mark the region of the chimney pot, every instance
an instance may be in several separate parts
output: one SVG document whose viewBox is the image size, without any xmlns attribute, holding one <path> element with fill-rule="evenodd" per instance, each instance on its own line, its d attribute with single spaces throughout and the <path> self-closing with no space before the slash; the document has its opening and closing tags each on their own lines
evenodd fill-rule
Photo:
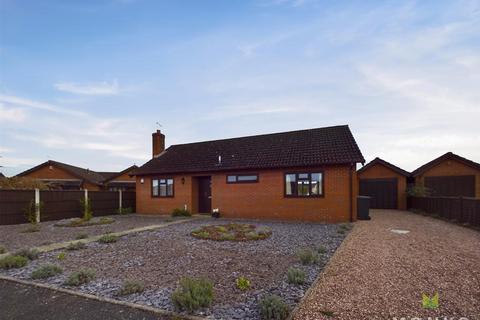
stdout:
<svg viewBox="0 0 480 320">
<path fill-rule="evenodd" d="M 154 158 L 160 154 L 165 150 L 165 135 L 161 133 L 161 130 L 157 129 L 152 135 L 152 157 Z"/>
</svg>

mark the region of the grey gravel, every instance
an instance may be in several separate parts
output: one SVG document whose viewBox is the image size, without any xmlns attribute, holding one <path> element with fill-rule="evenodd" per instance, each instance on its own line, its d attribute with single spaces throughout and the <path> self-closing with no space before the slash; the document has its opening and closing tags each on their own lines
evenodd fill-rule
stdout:
<svg viewBox="0 0 480 320">
<path fill-rule="evenodd" d="M 265 240 L 240 242 L 201 240 L 191 236 L 190 232 L 202 225 L 227 223 L 232 221 L 221 219 L 192 221 L 166 227 L 158 230 L 128 235 L 120 238 L 118 242 L 106 245 L 97 243 L 88 243 L 86 249 L 68 252 L 65 260 L 59 262 L 56 257 L 60 251 L 45 253 L 26 267 L 18 270 L 10 270 L 2 273 L 21 278 L 28 278 L 31 272 L 37 266 L 48 262 L 60 264 L 64 270 L 64 274 L 40 281 L 60 286 L 69 273 L 81 268 L 94 268 L 98 275 L 94 281 L 76 288 L 80 291 L 98 295 L 174 311 L 170 296 L 177 286 L 181 276 L 206 277 L 213 281 L 215 294 L 214 303 L 211 307 L 200 310 L 195 314 L 213 319 L 259 319 L 258 302 L 265 294 L 275 294 L 280 296 L 293 308 L 300 300 L 343 240 L 346 234 L 339 234 L 337 225 L 251 221 L 242 221 L 242 223 L 252 223 L 260 227 L 270 227 L 273 233 L 271 237 Z M 316 249 L 323 246 L 327 251 L 317 265 L 304 266 L 299 263 L 296 253 L 301 248 Z M 146 285 L 145 292 L 122 297 L 116 295 L 124 279 L 142 280 Z M 291 265 L 303 270 L 307 273 L 305 285 L 297 286 L 287 283 L 286 272 Z M 243 276 L 250 280 L 252 286 L 250 290 L 242 291 L 235 287 L 235 278 Z"/>
</svg>

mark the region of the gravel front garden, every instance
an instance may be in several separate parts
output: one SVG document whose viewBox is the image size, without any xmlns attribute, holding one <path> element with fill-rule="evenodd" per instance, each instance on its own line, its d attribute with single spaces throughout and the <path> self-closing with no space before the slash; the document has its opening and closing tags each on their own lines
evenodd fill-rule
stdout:
<svg viewBox="0 0 480 320">
<path fill-rule="evenodd" d="M 55 264 L 64 271 L 43 280 L 34 280 L 101 296 L 113 298 L 173 311 L 178 311 L 171 298 L 172 293 L 178 288 L 180 279 L 184 277 L 209 279 L 213 285 L 213 302 L 210 306 L 197 309 L 192 313 L 214 319 L 260 319 L 259 299 L 272 294 L 281 297 L 291 311 L 303 296 L 345 237 L 349 228 L 344 225 L 333 225 L 248 221 L 239 221 L 201 219 L 168 226 L 157 230 L 132 234 L 116 239 L 107 237 L 104 242 L 88 243 L 84 249 L 54 251 L 40 254 L 39 258 L 31 261 L 24 267 L 5 270 L 0 270 L 0 274 L 30 280 L 32 271 L 45 264 Z M 227 225 L 231 223 L 249 224 L 258 228 L 260 234 L 241 234 L 240 241 L 232 241 L 235 235 L 229 234 L 215 240 L 205 239 L 200 227 L 210 225 Z M 95 275 L 86 283 L 75 287 L 64 284 L 67 278 L 80 269 L 92 269 Z M 119 295 L 125 280 L 131 280 L 126 295 Z M 232 232 L 229 226 L 219 231 Z M 249 227 L 242 231 L 250 232 Z"/>
<path fill-rule="evenodd" d="M 5 248 L 8 252 L 24 248 L 36 247 L 70 240 L 74 240 L 80 235 L 94 236 L 103 234 L 109 232 L 116 232 L 152 225 L 163 223 L 172 218 L 163 216 L 150 216 L 132 215 L 115 215 L 104 218 L 112 218 L 116 221 L 110 224 L 80 227 L 60 227 L 54 226 L 60 221 L 54 221 L 42 222 L 38 225 L 40 230 L 36 232 L 26 232 L 32 225 L 28 224 L 10 225 L 4 225 L 0 226 L 0 246 Z"/>
</svg>

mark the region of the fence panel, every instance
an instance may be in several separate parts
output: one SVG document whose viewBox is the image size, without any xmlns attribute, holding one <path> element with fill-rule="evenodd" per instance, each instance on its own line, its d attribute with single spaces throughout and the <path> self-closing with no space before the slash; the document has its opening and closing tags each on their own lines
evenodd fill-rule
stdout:
<svg viewBox="0 0 480 320">
<path fill-rule="evenodd" d="M 79 217 L 82 217 L 82 208 L 80 204 L 80 200 L 84 199 L 84 191 L 40 191 L 40 200 L 42 204 L 40 217 L 41 221 L 47 221 L 56 220 Z"/>
<path fill-rule="evenodd" d="M 119 191 L 94 191 L 87 194 L 90 200 L 93 213 L 93 216 L 100 216 L 111 215 L 117 213 L 119 208 Z"/>
<path fill-rule="evenodd" d="M 473 226 L 480 226 L 480 199 L 460 197 L 411 197 L 409 204 L 412 209 L 418 209 L 430 214 L 436 214 L 443 218 L 457 221 L 461 223 L 467 223 Z"/>
<path fill-rule="evenodd" d="M 136 192 L 132 191 L 125 191 L 123 192 L 122 193 L 122 207 L 125 208 L 131 208 L 134 213 L 136 210 Z"/>
<path fill-rule="evenodd" d="M 0 225 L 5 225 L 25 223 L 28 222 L 25 215 L 25 211 L 30 204 L 31 201 L 35 201 L 35 194 L 34 190 L 0 190 Z"/>
</svg>

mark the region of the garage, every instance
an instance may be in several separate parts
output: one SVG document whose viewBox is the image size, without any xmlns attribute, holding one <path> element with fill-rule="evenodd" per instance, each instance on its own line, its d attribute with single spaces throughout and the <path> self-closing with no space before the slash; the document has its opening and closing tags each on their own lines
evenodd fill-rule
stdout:
<svg viewBox="0 0 480 320">
<path fill-rule="evenodd" d="M 373 209 L 406 209 L 406 197 L 407 179 L 410 175 L 410 173 L 378 157 L 373 160 L 357 171 L 359 186 L 359 195 L 371 197 L 370 207 Z"/>
<path fill-rule="evenodd" d="M 398 181 L 395 177 L 391 179 L 360 179 L 360 185 L 359 194 L 363 196 L 367 196 L 371 197 L 370 206 L 373 209 L 398 209 L 398 197 L 397 193 L 398 185 Z"/>
</svg>

